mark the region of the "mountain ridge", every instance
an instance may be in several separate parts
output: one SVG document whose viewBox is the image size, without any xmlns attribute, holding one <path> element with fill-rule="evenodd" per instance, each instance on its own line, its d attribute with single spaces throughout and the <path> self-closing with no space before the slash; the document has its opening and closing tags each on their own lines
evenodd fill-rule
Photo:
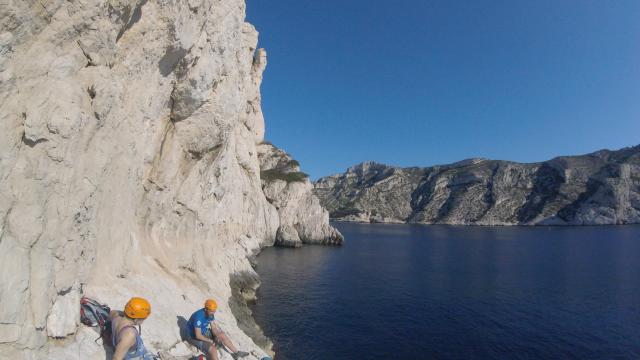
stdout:
<svg viewBox="0 0 640 360">
<path fill-rule="evenodd" d="M 602 149 L 583 155 L 555 157 L 549 160 L 531 163 L 520 163 L 512 161 L 472 158 L 448 164 L 425 167 L 399 167 L 368 161 L 352 166 L 345 173 L 319 178 L 314 185 L 314 192 L 334 220 L 376 222 L 476 225 L 588 225 L 640 223 L 640 145 L 615 150 Z"/>
</svg>

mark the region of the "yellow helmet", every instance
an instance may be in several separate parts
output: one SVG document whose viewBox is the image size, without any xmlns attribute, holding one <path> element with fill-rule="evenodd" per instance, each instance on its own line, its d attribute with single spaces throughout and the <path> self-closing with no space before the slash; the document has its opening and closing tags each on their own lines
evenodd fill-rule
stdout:
<svg viewBox="0 0 640 360">
<path fill-rule="evenodd" d="M 204 308 L 209 311 L 216 311 L 217 309 L 217 304 L 215 300 L 213 299 L 209 299 L 205 301 L 205 303 Z"/>
<path fill-rule="evenodd" d="M 150 315 L 151 311 L 151 305 L 146 299 L 138 297 L 132 297 L 127 303 L 124 310 L 125 314 L 130 318 L 137 319 L 146 319 Z"/>
</svg>

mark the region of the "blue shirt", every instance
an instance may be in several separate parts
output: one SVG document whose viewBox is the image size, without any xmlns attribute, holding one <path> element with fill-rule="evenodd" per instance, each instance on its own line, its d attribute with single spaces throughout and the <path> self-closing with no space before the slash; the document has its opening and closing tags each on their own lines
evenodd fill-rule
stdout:
<svg viewBox="0 0 640 360">
<path fill-rule="evenodd" d="M 200 327 L 202 335 L 206 335 L 207 333 L 209 323 L 214 320 L 214 316 L 208 317 L 207 316 L 204 308 L 193 313 L 190 318 L 187 324 L 191 337 L 195 339 L 195 329 Z"/>
</svg>

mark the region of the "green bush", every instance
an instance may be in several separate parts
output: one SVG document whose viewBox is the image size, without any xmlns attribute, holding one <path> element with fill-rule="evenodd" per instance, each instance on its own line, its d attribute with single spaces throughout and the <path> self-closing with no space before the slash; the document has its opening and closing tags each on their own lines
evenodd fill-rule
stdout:
<svg viewBox="0 0 640 360">
<path fill-rule="evenodd" d="M 274 169 L 269 170 L 261 171 L 261 179 L 266 181 L 270 181 L 281 180 L 288 182 L 286 183 L 297 182 L 304 182 L 309 177 L 307 173 L 301 172 L 284 172 L 280 170 Z"/>
<path fill-rule="evenodd" d="M 347 207 L 343 207 L 330 212 L 330 217 L 333 218 L 338 218 L 345 217 L 351 215 L 359 215 L 361 212 L 361 210 L 354 208 Z"/>
</svg>

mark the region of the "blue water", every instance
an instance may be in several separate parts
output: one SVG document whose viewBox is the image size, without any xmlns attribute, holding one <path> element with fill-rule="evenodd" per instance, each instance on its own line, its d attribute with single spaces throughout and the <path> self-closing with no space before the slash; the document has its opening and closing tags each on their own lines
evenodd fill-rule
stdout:
<svg viewBox="0 0 640 360">
<path fill-rule="evenodd" d="M 269 248 L 258 256 L 257 270 L 263 280 L 254 313 L 257 322 L 275 343 L 276 360 L 399 359 L 640 359 L 640 226 L 600 227 L 468 227 L 337 223 L 337 227 L 345 235 L 346 243 L 341 247 L 306 246 L 300 249 Z"/>
</svg>

